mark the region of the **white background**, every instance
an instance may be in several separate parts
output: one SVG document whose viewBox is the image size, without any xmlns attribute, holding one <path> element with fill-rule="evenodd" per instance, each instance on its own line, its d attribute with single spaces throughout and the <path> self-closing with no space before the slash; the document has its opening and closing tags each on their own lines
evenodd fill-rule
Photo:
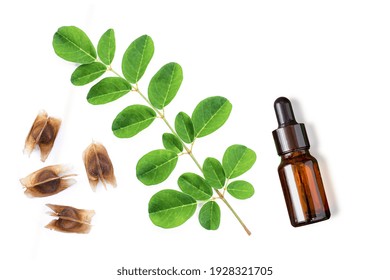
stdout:
<svg viewBox="0 0 390 280">
<path fill-rule="evenodd" d="M 199 1 L 7 1 L 1 8 L 1 75 L 2 181 L 0 191 L 1 229 L 0 234 L 0 279 L 117 279 L 116 269 L 123 267 L 166 268 L 198 268 L 208 271 L 211 266 L 273 266 L 274 275 L 267 277 L 246 276 L 241 279 L 389 279 L 389 183 L 390 3 L 386 1 Z M 241 178 L 254 183 L 256 195 L 247 201 L 228 199 L 253 233 L 248 236 L 223 204 L 221 225 L 218 231 L 206 231 L 198 223 L 196 216 L 177 229 L 163 230 L 151 224 L 147 213 L 147 203 L 154 193 L 164 188 L 176 188 L 176 178 L 184 171 L 197 171 L 195 166 L 188 158 L 181 158 L 177 168 L 169 179 L 159 186 L 145 187 L 135 178 L 135 166 L 139 158 L 148 151 L 162 147 L 160 135 L 168 129 L 158 120 L 148 129 L 131 139 L 118 140 L 111 133 L 111 123 L 117 113 L 130 104 L 144 102 L 137 96 L 129 94 L 113 103 L 102 106 L 90 106 L 85 99 L 89 86 L 75 87 L 68 81 L 75 66 L 57 57 L 51 47 L 53 33 L 62 25 L 74 25 L 83 29 L 95 44 L 107 28 L 115 28 L 118 49 L 112 66 L 120 72 L 121 57 L 131 41 L 144 34 L 151 35 L 155 44 L 155 54 L 139 85 L 146 94 L 148 81 L 163 64 L 174 61 L 183 66 L 184 80 L 178 95 L 167 108 L 167 118 L 172 122 L 177 112 L 184 111 L 190 114 L 198 102 L 207 96 L 220 95 L 227 97 L 233 104 L 233 111 L 227 123 L 214 134 L 199 140 L 193 151 L 201 162 L 209 155 L 220 159 L 227 146 L 238 143 L 246 145 L 256 151 L 258 158 L 252 170 Z M 332 214 L 330 221 L 299 228 L 290 226 L 276 169 L 279 163 L 271 133 L 277 126 L 272 104 L 279 95 L 292 99 L 298 121 L 305 122 L 312 145 L 311 152 L 319 161 Z M 55 163 L 70 163 L 78 175 L 76 185 L 53 197 L 31 199 L 26 197 L 18 180 L 38 168 Z M 80 155 L 93 139 L 106 145 L 114 165 L 119 187 L 105 191 L 101 186 L 95 194 L 90 190 Z M 42 164 L 36 151 L 29 158 L 22 154 L 25 138 L 36 115 L 43 108 L 51 115 L 62 118 L 63 123 L 54 148 L 47 161 Z M 96 211 L 91 232 L 87 235 L 57 233 L 43 228 L 50 221 L 45 203 L 64 204 Z M 226 279 L 203 275 L 202 279 Z"/>
</svg>

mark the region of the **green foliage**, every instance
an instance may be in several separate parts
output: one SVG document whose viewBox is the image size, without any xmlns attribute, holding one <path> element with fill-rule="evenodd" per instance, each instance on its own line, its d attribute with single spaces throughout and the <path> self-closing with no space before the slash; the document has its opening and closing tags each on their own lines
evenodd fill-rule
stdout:
<svg viewBox="0 0 390 280">
<path fill-rule="evenodd" d="M 220 209 L 219 205 L 214 201 L 209 201 L 203 205 L 199 213 L 199 221 L 202 226 L 203 227 L 208 230 L 216 230 L 219 228 L 220 222 L 220 215 L 221 217 Z"/>
<path fill-rule="evenodd" d="M 87 98 L 88 102 L 93 105 L 99 105 L 108 103 L 113 101 L 121 97 L 126 94 L 131 90 L 131 86 L 125 79 L 118 77 L 106 77 L 93 86 L 88 93 Z"/>
<path fill-rule="evenodd" d="M 211 198 L 213 192 L 211 186 L 200 176 L 194 173 L 189 173 L 189 172 L 181 175 L 178 180 L 178 184 L 181 190 L 194 198 L 194 199 L 199 200 L 207 200 Z"/>
<path fill-rule="evenodd" d="M 144 73 L 153 55 L 154 51 L 154 44 L 151 38 L 147 35 L 143 35 L 131 43 L 125 52 L 122 61 L 122 71 L 125 78 L 131 83 L 135 84 L 140 80 Z"/>
<path fill-rule="evenodd" d="M 198 138 L 206 136 L 212 133 L 221 127 L 227 120 L 229 116 L 232 109 L 232 105 L 226 98 L 217 96 L 207 98 L 199 103 L 194 110 L 192 115 L 192 119 L 194 127 L 195 134 L 195 138 Z"/>
<path fill-rule="evenodd" d="M 65 26 L 58 29 L 53 38 L 53 47 L 56 54 L 60 57 L 68 61 L 73 62 L 87 64 L 95 61 L 96 57 L 96 52 L 95 48 L 90 40 L 86 34 L 80 29 L 74 26 Z"/>
<path fill-rule="evenodd" d="M 209 157 L 204 161 L 203 168 L 203 173 L 206 180 L 213 188 L 217 188 L 218 189 L 222 188 L 225 184 L 226 179 L 225 176 L 224 170 L 221 164 L 217 159 Z"/>
<path fill-rule="evenodd" d="M 194 140 L 195 135 L 194 132 L 194 127 L 191 119 L 185 112 L 181 112 L 179 113 L 178 113 L 175 119 L 175 129 L 179 137 L 186 143 L 192 143 Z"/>
<path fill-rule="evenodd" d="M 170 103 L 176 95 L 179 89 L 183 79 L 182 69 L 180 65 L 172 62 L 165 65 L 154 75 L 150 82 L 148 89 L 148 96 L 150 101 L 152 105 L 158 109 L 162 109 Z"/>
<path fill-rule="evenodd" d="M 71 79 L 72 84 L 76 86 L 80 86 L 85 85 L 95 80 L 101 76 L 107 71 L 107 67 L 103 64 L 99 62 L 93 62 L 89 64 L 85 64 L 78 66 L 72 74 Z"/>
<path fill-rule="evenodd" d="M 174 190 L 167 189 L 159 192 L 152 196 L 149 202 L 148 210 L 151 221 L 157 226 L 164 228 L 173 228 L 181 225 L 185 222 L 192 217 L 196 210 L 197 206 L 197 202 L 190 196 L 184 193 Z"/>
<path fill-rule="evenodd" d="M 174 152 L 179 153 L 183 151 L 183 145 L 179 138 L 173 134 L 171 133 L 164 133 L 162 137 L 163 144 L 165 148 Z"/>
<path fill-rule="evenodd" d="M 223 167 L 227 178 L 232 179 L 230 178 L 235 178 L 243 174 L 247 171 L 252 167 L 256 160 L 256 155 L 254 151 L 250 149 L 243 145 L 232 145 L 225 151 L 222 162 Z"/>
<path fill-rule="evenodd" d="M 256 159 L 254 151 L 242 145 L 232 145 L 225 152 L 222 161 L 209 157 L 200 165 L 193 152 L 196 139 L 206 136 L 216 131 L 227 121 L 233 106 L 225 97 L 215 96 L 204 99 L 194 109 L 191 118 L 186 112 L 180 112 L 176 115 L 174 129 L 165 116 L 165 109 L 176 96 L 183 80 L 183 72 L 180 64 L 172 62 L 165 64 L 149 81 L 147 97 L 139 90 L 138 83 L 143 76 L 154 54 L 154 42 L 148 35 L 143 35 L 132 42 L 126 50 L 122 58 L 122 73 L 115 71 L 111 65 L 115 56 L 116 48 L 115 34 L 113 29 L 108 29 L 100 38 L 97 45 L 97 51 L 88 36 L 79 28 L 72 26 L 59 27 L 53 38 L 53 47 L 56 54 L 63 59 L 79 64 L 70 77 L 73 85 L 80 86 L 94 82 L 107 72 L 111 74 L 92 85 L 87 95 L 88 102 L 95 105 L 108 103 L 117 100 L 131 91 L 137 94 L 145 101 L 146 105 L 133 104 L 125 108 L 115 117 L 111 128 L 114 135 L 119 138 L 131 138 L 150 126 L 157 119 L 161 119 L 170 131 L 161 135 L 164 149 L 154 150 L 141 157 L 136 166 L 136 175 L 139 181 L 148 186 L 162 183 L 172 174 L 180 156 L 189 155 L 199 169 L 201 176 L 191 172 L 186 172 L 179 177 L 177 182 L 181 191 L 167 189 L 159 191 L 150 198 L 148 211 L 151 221 L 157 226 L 164 228 L 173 228 L 181 225 L 194 215 L 198 204 L 202 204 L 198 217 L 200 225 L 209 230 L 215 230 L 219 228 L 221 213 L 218 201 L 225 203 L 247 232 L 251 234 L 226 199 L 225 191 L 235 198 L 246 199 L 254 195 L 254 188 L 250 183 L 242 180 L 230 182 L 234 178 L 243 174 L 252 167 Z M 210 145 L 211 152 L 214 145 Z"/>
<path fill-rule="evenodd" d="M 115 136 L 119 138 L 129 138 L 134 136 L 149 126 L 156 118 L 156 114 L 154 110 L 147 106 L 141 105 L 130 105 L 120 112 L 114 120 L 112 126 L 112 130 Z"/>
<path fill-rule="evenodd" d="M 174 151 L 160 149 L 152 151 L 143 156 L 138 162 L 136 168 L 136 175 L 139 180 L 144 184 L 148 186 L 158 184 L 166 180 L 172 172 L 176 166 L 178 160 L 178 156 Z"/>
<path fill-rule="evenodd" d="M 228 185 L 227 190 L 229 194 L 238 199 L 247 199 L 253 196 L 254 192 L 254 190 L 253 186 L 249 182 L 241 180 L 240 180 L 232 182 Z"/>
<path fill-rule="evenodd" d="M 98 55 L 100 59 L 104 64 L 109 65 L 110 65 L 114 58 L 116 47 L 115 36 L 114 31 L 113 29 L 109 29 L 102 35 L 98 43 L 97 49 Z"/>
</svg>

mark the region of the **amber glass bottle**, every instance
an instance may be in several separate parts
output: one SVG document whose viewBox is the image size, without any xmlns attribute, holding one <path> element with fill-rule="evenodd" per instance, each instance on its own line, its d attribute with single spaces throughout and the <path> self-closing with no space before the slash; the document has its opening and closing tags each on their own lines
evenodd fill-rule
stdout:
<svg viewBox="0 0 390 280">
<path fill-rule="evenodd" d="M 329 208 L 321 176 L 317 160 L 309 153 L 310 144 L 306 132 L 304 124 L 298 124 L 295 119 L 290 101 L 286 97 L 281 97 L 276 100 L 274 105 L 279 125 L 278 129 L 273 131 L 273 135 L 277 151 L 281 157 L 281 161 L 278 170 L 284 196 L 286 203 L 291 224 L 296 227 L 313 223 L 329 219 L 331 214 Z"/>
</svg>

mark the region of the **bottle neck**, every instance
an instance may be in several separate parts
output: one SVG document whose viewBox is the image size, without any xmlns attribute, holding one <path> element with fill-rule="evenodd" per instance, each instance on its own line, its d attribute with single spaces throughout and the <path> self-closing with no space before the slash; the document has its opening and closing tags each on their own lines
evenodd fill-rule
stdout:
<svg viewBox="0 0 390 280">
<path fill-rule="evenodd" d="M 288 125 L 283 127 L 279 127 L 279 128 L 273 131 L 273 136 L 276 147 L 277 153 L 281 155 L 299 150 L 305 149 L 309 149 L 310 145 L 309 141 L 304 124 L 296 124 L 292 125 Z"/>
<path fill-rule="evenodd" d="M 298 149 L 300 150 L 295 150 L 282 155 L 281 156 L 282 159 L 289 159 L 294 158 L 296 157 L 305 155 L 306 156 L 311 156 L 309 150 L 307 149 Z"/>
</svg>

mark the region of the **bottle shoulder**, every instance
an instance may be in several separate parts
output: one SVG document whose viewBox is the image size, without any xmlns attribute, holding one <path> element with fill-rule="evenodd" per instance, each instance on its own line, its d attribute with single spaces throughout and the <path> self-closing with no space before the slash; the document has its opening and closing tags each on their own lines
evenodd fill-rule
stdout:
<svg viewBox="0 0 390 280">
<path fill-rule="evenodd" d="M 308 150 L 304 150 L 302 151 L 292 152 L 281 156 L 281 162 L 278 168 L 282 168 L 289 165 L 296 165 L 313 163 L 317 164 L 317 160 L 310 154 Z"/>
</svg>

